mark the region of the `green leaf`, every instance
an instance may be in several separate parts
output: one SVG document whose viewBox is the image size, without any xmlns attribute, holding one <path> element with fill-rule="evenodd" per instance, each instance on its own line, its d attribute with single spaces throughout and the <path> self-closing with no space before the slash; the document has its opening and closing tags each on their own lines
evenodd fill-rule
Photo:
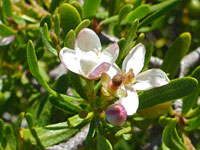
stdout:
<svg viewBox="0 0 200 150">
<path fill-rule="evenodd" d="M 77 36 L 81 30 L 88 27 L 90 24 L 90 20 L 88 19 L 83 20 L 77 27 L 76 26 L 75 32 Z"/>
<path fill-rule="evenodd" d="M 80 76 L 72 72 L 68 72 L 70 73 L 70 77 L 72 85 L 77 92 L 83 99 L 88 100 L 88 99 L 84 85 L 82 83 L 82 79 L 79 77 Z"/>
<path fill-rule="evenodd" d="M 150 8 L 150 13 L 157 11 L 161 9 L 167 8 L 171 5 L 175 5 L 173 4 L 175 3 L 179 0 L 167 0 L 163 2 L 158 4 L 152 5 Z"/>
<path fill-rule="evenodd" d="M 80 15 L 81 18 L 83 14 L 83 9 L 79 2 L 75 1 L 72 1 L 70 4 L 76 8 Z"/>
<path fill-rule="evenodd" d="M 88 134 L 86 139 L 85 142 L 86 148 L 89 143 L 90 145 L 91 140 L 94 138 L 96 130 L 96 120 L 94 117 L 91 121 Z"/>
<path fill-rule="evenodd" d="M 18 117 L 18 119 L 16 123 L 15 124 L 16 127 L 20 128 L 25 115 L 25 113 L 23 112 L 21 112 Z"/>
<path fill-rule="evenodd" d="M 2 143 L 3 137 L 3 132 L 4 134 L 3 129 L 4 129 L 3 126 L 4 128 L 4 123 L 2 119 L 0 119 L 0 143 Z"/>
<path fill-rule="evenodd" d="M 103 20 L 99 23 L 99 26 L 105 25 L 116 22 L 118 21 L 118 17 L 120 16 L 116 15 L 114 16 L 112 16 Z"/>
<path fill-rule="evenodd" d="M 50 14 L 48 14 L 42 18 L 40 22 L 40 27 L 42 27 L 46 24 L 45 23 L 48 25 L 48 29 L 51 30 L 52 28 L 52 19 Z"/>
<path fill-rule="evenodd" d="M 71 117 L 68 119 L 68 123 L 70 127 L 76 127 L 84 123 L 85 123 L 89 122 L 92 118 L 94 114 L 92 113 L 94 112 L 90 112 L 90 114 L 89 112 L 86 118 L 84 118 L 84 119 L 79 117 L 79 115 L 74 115 L 76 116 Z"/>
<path fill-rule="evenodd" d="M 66 93 L 68 88 L 70 84 L 69 78 L 69 74 L 65 74 L 61 76 L 60 75 L 59 79 L 56 80 L 53 85 L 53 88 L 56 92 L 64 94 Z"/>
<path fill-rule="evenodd" d="M 13 29 L 4 24 L 0 24 L 0 36 L 7 37 L 11 36 L 16 34 L 17 32 L 13 30 Z"/>
<path fill-rule="evenodd" d="M 7 17 L 11 17 L 12 15 L 12 9 L 11 0 L 2 0 L 3 4 L 3 8 L 2 6 L 3 10 L 4 14 L 5 13 Z"/>
<path fill-rule="evenodd" d="M 200 91 L 200 67 L 199 65 L 196 69 L 195 67 L 195 71 L 194 69 L 190 76 L 196 78 L 198 81 L 198 87 L 188 96 L 184 98 L 183 99 L 182 114 L 184 115 L 193 107 L 196 102 L 197 102 Z"/>
<path fill-rule="evenodd" d="M 54 19 L 54 24 L 55 24 L 54 28 L 56 36 L 57 36 L 58 40 L 60 39 L 60 20 L 58 14 L 57 14 Z"/>
<path fill-rule="evenodd" d="M 13 150 L 17 150 L 17 143 L 14 132 L 12 126 L 8 124 L 8 125 L 5 126 L 5 131 L 4 131 L 7 141 L 7 147 L 10 147 L 7 149 Z"/>
<path fill-rule="evenodd" d="M 34 47 L 32 42 L 31 39 L 28 43 L 27 48 L 27 59 L 30 70 L 32 74 L 41 86 L 44 88 L 51 94 L 56 98 L 56 102 L 60 100 L 61 102 L 59 103 L 63 103 L 64 100 L 65 105 L 65 109 L 69 110 L 73 112 L 77 112 L 81 110 L 82 109 L 78 106 L 72 103 L 72 101 L 80 101 L 80 98 L 76 98 L 74 97 L 61 94 L 58 93 L 51 89 L 47 83 L 46 82 L 44 78 L 41 74 L 39 68 L 37 58 L 36 56 Z"/>
<path fill-rule="evenodd" d="M 60 13 L 60 19 L 62 26 L 63 30 L 63 34 L 64 38 L 65 36 L 69 30 L 74 29 L 75 29 L 77 25 L 81 22 L 81 19 L 79 13 L 72 5 L 65 3 L 60 7 L 59 11 Z"/>
<path fill-rule="evenodd" d="M 172 150 L 186 150 L 186 148 L 181 140 L 181 138 L 180 138 L 176 129 L 176 119 L 172 119 L 174 120 L 171 120 L 167 126 L 165 128 L 163 132 L 162 138 L 163 140 L 165 150 L 169 149 Z"/>
<path fill-rule="evenodd" d="M 142 4 L 143 0 L 137 0 L 133 1 L 134 8 L 136 8 Z"/>
<path fill-rule="evenodd" d="M 112 150 L 113 149 L 111 144 L 108 139 L 107 139 L 103 136 L 99 134 L 97 136 L 97 150 Z"/>
<path fill-rule="evenodd" d="M 37 127 L 33 128 L 39 139 L 41 143 L 44 148 L 54 145 L 68 139 L 78 132 L 79 130 L 75 128 L 70 128 L 67 123 L 68 122 L 63 122 L 65 123 L 60 123 L 48 126 L 42 127 Z M 25 143 L 26 142 L 30 140 L 30 141 L 32 145 L 36 145 L 37 144 L 36 140 L 31 133 L 29 129 L 22 129 L 24 138 Z"/>
<path fill-rule="evenodd" d="M 123 128 L 115 133 L 115 137 L 118 137 L 122 135 L 131 131 L 131 127 L 129 126 L 130 127 Z"/>
<path fill-rule="evenodd" d="M 14 15 L 12 15 L 12 17 L 16 23 L 22 25 L 26 25 L 26 21 L 20 16 Z"/>
<path fill-rule="evenodd" d="M 52 105 L 61 110 L 68 113 L 78 113 L 81 109 L 82 108 L 78 106 L 73 104 L 74 103 L 70 102 L 72 99 L 72 97 L 68 96 L 65 98 L 65 97 L 59 94 L 56 95 L 58 96 L 52 96 L 50 97 L 50 101 L 52 104 Z M 74 97 L 74 101 L 77 101 L 77 98 Z M 70 97 L 70 99 L 66 98 L 68 97 Z"/>
<path fill-rule="evenodd" d="M 131 24 L 135 19 L 139 19 L 139 20 L 143 18 L 149 14 L 150 10 L 150 9 L 149 5 L 145 4 L 144 4 L 140 6 L 135 9 L 129 13 L 126 17 L 126 22 Z"/>
<path fill-rule="evenodd" d="M 55 91 L 54 91 L 50 88 L 41 74 L 39 70 L 39 68 L 37 58 L 35 51 L 35 49 L 31 40 L 30 40 L 27 45 L 27 59 L 30 70 L 32 74 L 35 78 L 40 84 L 43 87 L 50 93 L 54 95 L 55 95 Z"/>
<path fill-rule="evenodd" d="M 96 12 L 98 9 L 101 2 L 101 0 L 94 0 L 96 1 L 92 0 L 85 0 L 83 6 L 83 18 L 89 18 L 95 16 Z"/>
<path fill-rule="evenodd" d="M 127 35 L 125 43 L 123 47 L 120 51 L 117 61 L 117 64 L 119 64 L 124 57 L 128 54 L 131 49 L 130 50 L 130 45 L 135 37 L 137 30 L 137 26 L 138 28 L 139 21 L 136 19 L 133 23 L 129 30 L 130 31 Z"/>
<path fill-rule="evenodd" d="M 165 17 L 163 16 L 153 22 L 151 26 L 146 26 L 139 29 L 138 32 L 144 32 L 142 33 L 146 32 L 149 32 L 154 30 L 160 28 L 163 23 L 164 23 L 165 19 Z"/>
<path fill-rule="evenodd" d="M 189 132 L 196 130 L 198 130 L 196 129 L 200 127 L 200 116 L 197 116 L 197 117 L 187 120 L 188 127 L 187 125 L 185 128 L 185 130 Z"/>
<path fill-rule="evenodd" d="M 127 4 L 125 5 L 120 9 L 119 14 L 119 19 L 118 17 L 119 21 L 119 25 L 123 23 L 123 21 L 129 12 L 133 9 L 133 5 L 131 4 Z"/>
<path fill-rule="evenodd" d="M 64 0 L 52 0 L 50 6 L 49 11 L 52 15 L 56 9 Z"/>
<path fill-rule="evenodd" d="M 58 51 L 51 46 L 51 45 L 48 41 L 43 31 L 43 29 L 44 28 L 40 27 L 40 32 L 43 44 L 44 44 L 48 51 L 49 51 L 56 56 L 58 55 L 57 52 Z"/>
<path fill-rule="evenodd" d="M 167 7 L 163 7 L 162 9 L 158 9 L 158 10 L 154 12 L 146 18 L 139 24 L 139 28 L 140 28 L 149 24 L 158 19 L 162 16 L 166 14 L 178 4 L 179 0 L 169 0 L 167 1 L 171 1 L 170 5 L 167 5 Z"/>
<path fill-rule="evenodd" d="M 168 50 L 163 61 L 163 63 L 161 67 L 161 69 L 167 73 L 169 73 L 169 78 L 172 79 L 173 79 L 179 67 L 180 63 L 182 59 L 186 54 L 188 51 L 190 47 L 191 41 L 191 37 L 190 33 L 186 32 L 187 33 L 182 33 L 174 42 L 170 48 Z"/>
<path fill-rule="evenodd" d="M 45 23 L 43 27 L 43 32 L 45 36 L 45 37 L 48 41 L 52 41 L 51 40 L 49 32 L 47 23 Z"/>
<path fill-rule="evenodd" d="M 74 30 L 70 30 L 66 35 L 64 42 L 64 46 L 70 48 L 70 49 L 74 49 L 76 37 L 76 34 Z"/>
<path fill-rule="evenodd" d="M 156 88 L 151 89 L 140 93 L 139 96 L 139 109 L 143 109 L 146 108 L 159 104 L 174 100 L 185 97 L 186 96 L 192 93 L 195 88 L 196 88 L 198 83 L 197 80 L 191 77 L 187 77 L 183 78 L 177 79 L 171 81 L 171 82 L 166 85 Z"/>
</svg>

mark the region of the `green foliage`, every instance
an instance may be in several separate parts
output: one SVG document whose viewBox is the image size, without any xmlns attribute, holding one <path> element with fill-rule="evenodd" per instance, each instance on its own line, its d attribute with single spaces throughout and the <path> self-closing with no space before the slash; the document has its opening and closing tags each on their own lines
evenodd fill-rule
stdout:
<svg viewBox="0 0 200 150">
<path fill-rule="evenodd" d="M 170 79 L 173 79 L 179 67 L 181 60 L 185 55 L 188 51 L 190 47 L 191 41 L 191 37 L 190 33 L 182 33 L 173 43 L 173 44 L 168 51 L 164 59 L 164 61 L 161 67 L 161 69 L 165 71 L 166 73 L 170 73 L 169 74 Z"/>
<path fill-rule="evenodd" d="M 129 13 L 126 17 L 126 22 L 131 24 L 135 19 L 138 19 L 139 20 L 143 18 L 147 15 L 148 15 L 150 11 L 150 7 L 148 5 L 144 4 L 145 5 L 142 5 L 138 7 Z"/>
<path fill-rule="evenodd" d="M 72 5 L 65 3 L 60 7 L 59 11 L 60 15 L 60 19 L 63 31 L 63 35 L 65 36 L 68 31 L 72 29 L 75 29 L 76 27 L 81 21 L 80 15 L 76 8 L 75 9 Z"/>
<path fill-rule="evenodd" d="M 12 36 L 10 35 L 15 35 L 16 33 L 16 31 L 15 31 L 11 28 L 8 26 L 4 24 L 0 24 L 0 36 L 7 37 Z"/>
<path fill-rule="evenodd" d="M 158 88 L 154 88 L 143 92 L 140 94 L 139 93 L 139 98 L 140 102 L 139 109 L 143 109 L 146 108 L 159 104 L 174 100 L 185 97 L 186 96 L 192 93 L 195 88 L 196 88 L 198 83 L 196 79 L 189 77 L 184 77 L 186 78 L 177 79 L 173 80 L 168 84 Z"/>
<path fill-rule="evenodd" d="M 165 150 L 175 149 L 178 150 L 186 150 L 186 148 L 181 140 L 180 136 L 179 136 L 177 131 L 176 128 L 176 122 L 177 120 L 175 119 L 173 120 L 171 120 L 167 126 L 165 128 L 163 132 L 163 143 L 162 148 Z"/>
<path fill-rule="evenodd" d="M 65 46 L 71 49 L 74 49 L 75 42 L 76 38 L 76 34 L 74 30 L 70 30 L 66 35 L 64 43 L 64 47 Z"/>
<path fill-rule="evenodd" d="M 96 1 L 90 0 L 86 0 L 84 1 L 83 10 L 83 18 L 89 18 L 94 16 L 101 2 L 101 0 L 94 0 Z"/>
<path fill-rule="evenodd" d="M 198 149 L 199 145 L 200 114 L 200 106 L 198 102 L 200 91 L 200 76 L 199 55 L 200 23 L 199 19 L 200 5 L 200 0 L 158 0 L 154 1 L 136 0 L 86 0 L 82 3 L 77 0 L 23 0 L 19 1 L 11 0 L 1 0 L 0 5 L 0 119 L 0 150 L 41 150 L 68 140 L 81 130 L 86 125 L 90 124 L 87 136 L 80 148 L 87 150 L 113 150 L 150 149 L 154 148 L 168 150 Z M 127 117 L 125 123 L 121 126 L 115 126 L 108 123 L 106 110 L 111 105 L 122 101 L 116 90 L 122 88 L 131 89 L 128 83 L 137 84 L 137 76 L 129 81 L 131 74 L 127 74 L 128 70 L 122 72 L 122 84 L 118 87 L 114 86 L 114 79 L 108 79 L 105 83 L 101 77 L 94 80 L 90 80 L 63 67 L 60 60 L 59 53 L 63 47 L 67 47 L 73 50 L 79 33 L 85 28 L 90 28 L 99 36 L 103 50 L 112 43 L 118 43 L 120 50 L 116 63 L 120 69 L 124 59 L 132 48 L 139 43 L 143 43 L 146 49 L 143 71 L 153 68 L 160 68 L 167 73 L 171 81 L 163 86 L 144 91 L 135 91 L 139 94 L 139 108 L 136 114 Z M 78 62 L 86 61 L 90 62 L 91 57 L 87 59 L 76 51 Z M 186 71 L 188 77 L 179 78 L 178 72 Z M 183 100 L 183 105 L 177 108 L 178 99 Z M 147 116 L 141 114 L 143 110 L 147 110 Z M 106 57 L 98 63 L 108 61 Z M 96 65 L 92 61 L 86 65 Z M 134 103 L 131 107 L 135 108 L 138 104 Z M 93 44 L 91 39 L 86 45 Z M 151 117 L 157 111 L 156 118 Z M 100 57 L 101 53 L 93 53 Z M 82 42 L 87 41 L 87 36 Z M 25 118 L 28 124 L 24 123 Z M 189 56 L 191 51 L 193 55 Z"/>
<path fill-rule="evenodd" d="M 112 146 L 110 142 L 103 136 L 99 134 L 97 136 L 97 150 L 103 150 L 101 149 L 108 150 L 112 150 Z"/>
<path fill-rule="evenodd" d="M 43 127 L 35 127 L 31 130 L 34 130 L 36 134 L 40 140 L 42 147 L 48 147 L 50 146 L 58 143 L 68 139 L 79 131 L 77 128 L 71 128 L 69 127 L 67 122 L 62 122 L 64 123 L 60 123 L 47 126 Z M 22 130 L 24 137 L 24 143 L 29 142 L 29 141 L 34 145 L 38 144 L 37 141 L 36 137 L 34 137 L 34 136 L 29 129 L 22 129 Z"/>
</svg>

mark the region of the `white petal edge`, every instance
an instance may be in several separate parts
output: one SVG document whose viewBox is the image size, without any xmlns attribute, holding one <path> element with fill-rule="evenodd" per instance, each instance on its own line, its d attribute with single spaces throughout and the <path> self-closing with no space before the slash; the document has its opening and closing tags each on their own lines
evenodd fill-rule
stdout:
<svg viewBox="0 0 200 150">
<path fill-rule="evenodd" d="M 67 48 L 65 47 L 60 51 L 59 56 L 61 61 L 64 65 L 66 68 L 75 73 L 80 74 L 80 68 L 79 61 L 77 60 L 75 51 Z"/>
<path fill-rule="evenodd" d="M 99 54 L 100 57 L 103 62 L 107 62 L 113 64 L 117 58 L 119 54 L 119 47 L 117 43 L 114 43 L 112 44 L 105 49 Z"/>
<path fill-rule="evenodd" d="M 122 65 L 122 70 L 125 71 L 130 71 L 128 70 L 132 68 L 133 69 L 133 73 L 136 75 L 141 71 L 144 65 L 145 55 L 146 51 L 145 46 L 141 43 L 140 43 L 136 45 L 129 53 L 125 58 Z"/>
<path fill-rule="evenodd" d="M 149 70 L 148 70 L 137 75 L 136 78 L 136 84 L 133 85 L 133 88 L 136 90 L 147 90 L 153 88 L 162 86 L 168 84 L 170 81 L 165 72 L 160 69 L 151 69 Z"/>
<path fill-rule="evenodd" d="M 93 30 L 86 28 L 82 30 L 81 30 L 78 35 L 75 43 L 75 50 L 78 51 L 84 52 L 93 51 L 97 53 L 99 53 L 101 50 L 102 49 L 99 37 L 97 35 Z"/>
<path fill-rule="evenodd" d="M 117 74 L 121 72 L 121 70 L 116 64 L 112 64 L 114 65 L 111 65 L 109 69 L 106 73 L 110 76 L 111 79 Z"/>
<path fill-rule="evenodd" d="M 119 103 L 121 103 L 123 105 L 127 112 L 127 115 L 134 115 L 132 114 L 136 113 L 137 110 L 139 105 L 139 100 L 138 95 L 136 91 L 133 91 L 127 90 L 127 97 L 121 98 L 119 99 Z"/>
</svg>

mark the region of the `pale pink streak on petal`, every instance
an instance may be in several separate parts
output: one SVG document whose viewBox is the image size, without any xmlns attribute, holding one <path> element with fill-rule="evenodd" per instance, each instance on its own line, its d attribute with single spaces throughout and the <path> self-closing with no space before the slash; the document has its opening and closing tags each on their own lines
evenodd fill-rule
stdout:
<svg viewBox="0 0 200 150">
<path fill-rule="evenodd" d="M 8 45 L 9 44 L 15 39 L 15 35 L 7 37 L 1 37 L 0 35 L 0 46 Z"/>
<path fill-rule="evenodd" d="M 135 75 L 137 75 L 142 69 L 144 65 L 145 55 L 146 51 L 145 46 L 141 43 L 140 43 L 136 45 L 129 53 L 125 58 L 122 65 L 122 70 L 127 72 L 128 71 L 132 68 Z"/>
<path fill-rule="evenodd" d="M 75 50 L 78 51 L 84 52 L 93 51 L 97 53 L 99 53 L 101 50 L 102 49 L 99 37 L 97 35 L 93 30 L 86 28 L 82 30 L 81 30 L 77 37 L 75 44 Z"/>
<path fill-rule="evenodd" d="M 110 65 L 110 64 L 105 62 L 103 63 L 102 63 L 98 66 L 89 74 L 88 79 L 95 79 L 101 76 L 102 74 L 103 73 L 104 73 L 109 69 Z"/>
<path fill-rule="evenodd" d="M 153 88 L 162 86 L 168 84 L 170 81 L 167 76 L 165 72 L 160 69 L 151 69 L 149 70 L 148 70 L 144 72 L 143 72 L 136 76 L 136 85 L 135 83 L 132 87 L 136 90 L 147 90 Z"/>
</svg>

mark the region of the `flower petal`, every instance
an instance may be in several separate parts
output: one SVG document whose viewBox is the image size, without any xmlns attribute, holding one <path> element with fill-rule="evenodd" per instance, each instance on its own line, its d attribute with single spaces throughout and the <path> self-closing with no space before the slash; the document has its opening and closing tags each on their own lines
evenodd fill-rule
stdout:
<svg viewBox="0 0 200 150">
<path fill-rule="evenodd" d="M 114 43 L 112 44 L 105 49 L 104 49 L 102 53 L 99 53 L 99 55 L 101 59 L 103 62 L 107 62 L 113 64 L 117 58 L 119 54 L 119 47 L 117 43 Z"/>
<path fill-rule="evenodd" d="M 127 112 L 127 115 L 133 115 L 137 110 L 139 105 L 139 101 L 138 94 L 137 95 L 136 91 L 133 91 L 127 90 L 127 96 L 128 97 L 120 98 L 119 102 L 124 106 Z"/>
<path fill-rule="evenodd" d="M 87 79 L 89 75 L 100 63 L 99 57 L 97 56 L 95 52 L 91 51 L 90 51 L 88 52 L 87 52 L 81 55 L 80 62 L 79 62 L 81 70 L 80 70 L 82 75 L 86 77 Z M 72 63 L 71 65 L 73 65 Z"/>
<path fill-rule="evenodd" d="M 128 70 L 132 68 L 133 69 L 133 73 L 136 75 L 141 71 L 144 65 L 145 55 L 146 51 L 145 46 L 141 43 L 140 43 L 136 45 L 129 53 L 125 58 L 122 65 L 122 70 L 125 71 L 130 71 Z"/>
<path fill-rule="evenodd" d="M 110 64 L 105 62 L 103 63 L 102 63 L 98 66 L 89 74 L 88 79 L 94 79 L 99 77 L 103 74 L 101 73 L 104 73 L 109 69 L 110 65 Z"/>
<path fill-rule="evenodd" d="M 120 68 L 115 64 L 113 64 L 113 66 L 112 64 L 107 72 L 106 73 L 110 76 L 111 80 L 116 74 L 121 72 Z"/>
<path fill-rule="evenodd" d="M 77 37 L 77 39 L 75 43 L 75 50 L 77 50 L 83 52 L 93 51 L 97 53 L 101 51 L 101 45 L 100 40 L 96 33 L 93 30 L 86 28 L 82 30 L 81 30 Z"/>
<path fill-rule="evenodd" d="M 15 39 L 15 35 L 7 37 L 1 37 L 0 35 L 0 46 L 4 46 L 9 44 Z"/>
<path fill-rule="evenodd" d="M 75 51 L 67 48 L 65 47 L 60 51 L 59 56 L 61 61 L 65 66 L 66 68 L 75 73 L 80 74 L 80 66 L 78 61 L 76 57 Z"/>
<path fill-rule="evenodd" d="M 159 69 L 152 69 L 148 70 L 144 72 L 143 72 L 136 76 L 136 84 L 132 87 L 136 90 L 147 90 L 155 87 L 159 87 L 169 83 L 170 80 L 168 78 L 165 72 Z"/>
</svg>

